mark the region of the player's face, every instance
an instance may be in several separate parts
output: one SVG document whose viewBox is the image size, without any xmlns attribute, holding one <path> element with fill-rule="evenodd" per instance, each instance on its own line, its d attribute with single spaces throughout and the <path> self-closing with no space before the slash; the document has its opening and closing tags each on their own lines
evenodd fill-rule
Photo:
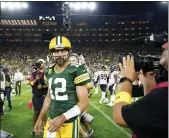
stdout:
<svg viewBox="0 0 169 138">
<path fill-rule="evenodd" d="M 165 43 L 162 47 L 164 50 L 160 60 L 160 63 L 163 67 L 164 65 L 164 69 L 165 67 L 168 71 L 168 43 L 169 42 Z"/>
<path fill-rule="evenodd" d="M 52 55 L 54 58 L 55 62 L 57 65 L 62 66 L 66 63 L 68 56 L 68 50 L 66 49 L 62 49 L 60 50 L 55 50 L 52 54 L 54 55 Z"/>
<path fill-rule="evenodd" d="M 78 64 L 78 60 L 77 57 L 73 56 L 70 56 L 69 61 L 70 63 L 75 65 Z"/>
</svg>

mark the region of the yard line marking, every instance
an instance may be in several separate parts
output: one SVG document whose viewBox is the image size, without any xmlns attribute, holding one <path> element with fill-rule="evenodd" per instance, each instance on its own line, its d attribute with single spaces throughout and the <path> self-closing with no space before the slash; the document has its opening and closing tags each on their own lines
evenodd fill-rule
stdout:
<svg viewBox="0 0 169 138">
<path fill-rule="evenodd" d="M 30 91 L 32 90 L 30 89 L 25 92 L 23 93 L 22 94 L 21 96 L 29 92 Z M 13 99 L 18 98 L 16 96 L 14 97 L 13 95 L 11 99 Z"/>
<path fill-rule="evenodd" d="M 120 127 L 108 116 L 96 106 L 92 103 L 90 101 L 90 105 L 91 105 L 98 111 L 107 119 L 117 128 L 121 131 L 129 138 L 130 138 L 133 136 L 130 134 L 122 128 Z"/>
<path fill-rule="evenodd" d="M 18 104 L 19 105 L 20 105 L 24 103 L 24 101 L 23 101 Z"/>
</svg>

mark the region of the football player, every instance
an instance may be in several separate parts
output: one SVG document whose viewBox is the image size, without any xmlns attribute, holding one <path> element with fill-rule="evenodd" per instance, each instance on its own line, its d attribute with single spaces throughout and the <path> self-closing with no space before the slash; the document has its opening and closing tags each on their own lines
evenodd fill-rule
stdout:
<svg viewBox="0 0 169 138">
<path fill-rule="evenodd" d="M 109 83 L 108 83 L 110 94 L 110 101 L 107 105 L 111 107 L 113 106 L 113 103 L 115 99 L 115 95 L 114 91 L 118 80 L 119 71 L 117 71 L 115 67 L 113 67 L 109 69 L 111 70 L 111 71 L 109 75 Z"/>
<path fill-rule="evenodd" d="M 94 119 L 94 117 L 89 114 L 88 115 L 86 111 L 84 111 L 80 116 L 80 122 L 84 125 L 87 130 L 87 131 L 86 133 L 80 125 L 79 129 L 79 133 L 81 134 L 81 136 L 88 138 L 93 134 L 93 130 L 91 126 L 91 124 Z M 72 53 L 70 57 L 69 58 L 70 63 L 74 65 L 82 65 L 82 62 L 81 63 L 79 57 L 76 53 Z M 91 95 L 90 93 L 90 89 L 92 89 L 94 85 L 92 81 L 88 83 L 87 86 L 89 93 L 89 99 Z M 85 67 L 87 68 L 88 72 L 89 70 L 86 64 L 85 63 L 85 62 L 84 58 L 83 59 L 84 62 L 83 62 L 85 65 Z"/>
<path fill-rule="evenodd" d="M 87 85 L 90 81 L 89 75 L 84 67 L 79 65 L 70 65 L 69 58 L 71 50 L 71 45 L 69 40 L 65 37 L 61 36 L 58 36 L 53 38 L 50 42 L 49 47 L 50 53 L 49 58 L 54 62 L 53 66 L 49 67 L 46 71 L 45 75 L 48 81 L 48 93 L 45 99 L 41 112 L 34 128 L 37 135 L 41 133 L 42 120 L 45 114 L 49 111 L 49 118 L 46 125 L 44 132 L 44 137 L 61 138 L 65 137 L 70 138 L 77 138 L 79 134 L 79 121 L 78 117 L 81 113 L 87 109 L 88 103 L 88 94 Z"/>
<path fill-rule="evenodd" d="M 95 94 L 94 92 L 95 95 L 98 94 L 98 79 L 99 73 L 97 69 L 96 70 L 94 73 L 94 82 Z"/>
<path fill-rule="evenodd" d="M 110 72 L 106 71 L 106 67 L 104 66 L 102 66 L 102 71 L 99 72 L 99 78 L 100 88 L 102 92 L 102 96 L 99 102 L 101 105 L 103 102 L 108 103 L 108 99 L 106 97 L 106 90 L 108 81 L 108 77 L 109 73 Z"/>
</svg>

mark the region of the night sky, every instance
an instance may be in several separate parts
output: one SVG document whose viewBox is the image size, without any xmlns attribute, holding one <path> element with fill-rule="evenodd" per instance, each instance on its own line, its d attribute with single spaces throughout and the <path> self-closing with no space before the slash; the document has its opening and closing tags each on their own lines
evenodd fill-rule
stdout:
<svg viewBox="0 0 169 138">
<path fill-rule="evenodd" d="M 97 14 L 111 15 L 109 14 L 118 15 L 131 15 L 140 14 L 146 12 L 152 12 L 154 15 L 153 20 L 153 24 L 157 25 L 163 28 L 168 29 L 168 5 L 167 3 L 148 1 L 141 1 L 143 2 L 137 1 L 112 1 L 108 2 L 97 2 L 97 9 L 91 13 L 99 15 Z M 29 8 L 23 12 L 16 12 L 15 14 L 11 12 L 3 12 L 3 14 L 8 15 L 14 16 L 18 15 L 18 16 L 23 14 L 26 15 L 33 15 L 37 17 L 37 16 L 42 15 L 52 15 L 61 14 L 61 12 L 62 12 L 60 8 L 61 6 L 61 2 L 55 2 L 53 1 L 49 2 L 45 2 L 41 1 L 43 2 L 28 2 L 29 4 Z M 79 14 L 83 13 L 78 11 L 77 13 Z"/>
</svg>

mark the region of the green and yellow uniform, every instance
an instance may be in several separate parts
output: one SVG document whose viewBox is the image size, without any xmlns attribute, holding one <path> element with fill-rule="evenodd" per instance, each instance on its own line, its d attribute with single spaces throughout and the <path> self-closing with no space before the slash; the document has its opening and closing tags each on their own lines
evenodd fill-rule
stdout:
<svg viewBox="0 0 169 138">
<path fill-rule="evenodd" d="M 50 120 L 61 115 L 73 107 L 78 103 L 78 100 L 76 90 L 76 86 L 81 86 L 90 82 L 91 81 L 89 75 L 83 65 L 73 65 L 69 64 L 62 72 L 57 72 L 56 67 L 54 66 L 50 68 L 47 69 L 45 73 L 45 76 L 48 81 L 51 97 L 51 103 L 49 111 Z M 61 129 L 56 133 L 56 137 L 63 137 L 74 138 L 78 137 L 78 116 L 75 117 L 70 119 L 66 121 Z M 44 136 L 47 135 L 47 131 L 45 131 Z M 45 129 L 47 130 L 48 126 L 48 122 L 47 125 Z"/>
</svg>

